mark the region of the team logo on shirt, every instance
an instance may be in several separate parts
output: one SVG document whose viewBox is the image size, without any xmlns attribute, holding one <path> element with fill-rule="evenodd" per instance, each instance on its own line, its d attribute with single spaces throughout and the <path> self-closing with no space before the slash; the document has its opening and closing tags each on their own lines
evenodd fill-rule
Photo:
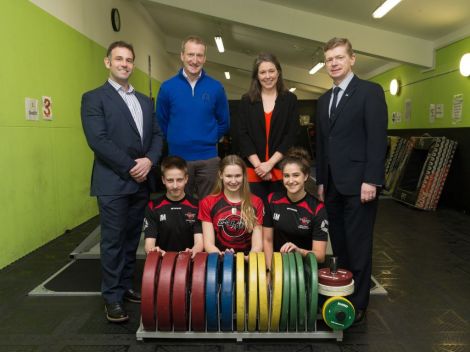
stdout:
<svg viewBox="0 0 470 352">
<path fill-rule="evenodd" d="M 278 213 L 274 213 L 273 216 L 273 220 L 278 221 L 279 221 L 280 217 L 280 214 Z"/>
<path fill-rule="evenodd" d="M 324 232 L 328 234 L 329 232 L 328 228 L 329 226 L 328 220 L 323 220 L 320 226 L 320 229 Z"/>
<path fill-rule="evenodd" d="M 300 223 L 298 227 L 300 229 L 309 229 L 309 225 L 311 221 L 311 220 L 306 217 L 302 217 L 298 219 Z"/>
<path fill-rule="evenodd" d="M 166 221 L 166 214 L 160 214 L 160 222 Z"/>
<path fill-rule="evenodd" d="M 194 222 L 195 220 L 195 218 L 196 214 L 192 212 L 188 212 L 186 213 L 185 214 L 187 223 L 188 222 Z"/>
<path fill-rule="evenodd" d="M 245 225 L 243 221 L 241 219 L 239 215 L 228 214 L 225 218 L 222 218 L 218 220 L 217 226 L 221 228 L 225 235 L 229 236 L 230 237 L 239 237 L 245 234 Z"/>
<path fill-rule="evenodd" d="M 148 222 L 147 218 L 144 218 L 143 227 L 142 231 L 143 229 L 143 231 L 147 229 L 149 225 Z"/>
</svg>

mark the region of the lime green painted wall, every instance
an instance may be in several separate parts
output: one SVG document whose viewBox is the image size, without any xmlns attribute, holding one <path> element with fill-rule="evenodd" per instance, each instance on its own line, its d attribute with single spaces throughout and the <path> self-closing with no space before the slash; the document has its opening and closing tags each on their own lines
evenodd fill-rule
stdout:
<svg viewBox="0 0 470 352">
<path fill-rule="evenodd" d="M 434 69 L 426 72 L 419 68 L 408 65 L 402 65 L 375 77 L 371 80 L 381 84 L 386 92 L 386 97 L 389 114 L 389 129 L 424 129 L 470 127 L 470 79 L 459 74 L 459 62 L 464 53 L 470 52 L 470 37 L 469 37 L 437 50 L 435 59 L 436 64 Z M 457 94 L 463 94 L 464 102 L 463 101 L 462 121 L 458 123 L 453 123 L 451 117 L 453 96 Z M 429 110 L 430 104 L 444 104 L 444 117 L 431 123 L 429 117 Z M 389 83 L 394 78 L 400 79 L 402 87 L 399 96 L 392 96 L 389 92 Z M 412 105 L 410 122 L 405 121 L 404 108 L 406 99 L 411 99 Z M 392 112 L 402 112 L 401 123 L 392 124 L 391 120 Z"/>
<path fill-rule="evenodd" d="M 2 167 L 0 189 L 2 208 L 0 215 L 0 268 L 5 266 L 97 214 L 96 200 L 89 196 L 89 183 L 93 156 L 86 143 L 82 130 L 80 116 L 80 102 L 82 93 L 100 85 L 107 79 L 107 72 L 103 64 L 105 49 L 26 0 L 3 1 L 0 16 L 0 30 L 3 42 L 3 63 L 0 75 L 0 158 Z M 52 97 L 54 121 L 25 121 L 24 97 L 39 99 L 44 95 Z M 136 70 L 132 82 L 136 88 L 144 93 L 148 92 L 148 80 L 146 74 Z M 153 82 L 154 91 L 158 90 L 158 82 Z"/>
</svg>

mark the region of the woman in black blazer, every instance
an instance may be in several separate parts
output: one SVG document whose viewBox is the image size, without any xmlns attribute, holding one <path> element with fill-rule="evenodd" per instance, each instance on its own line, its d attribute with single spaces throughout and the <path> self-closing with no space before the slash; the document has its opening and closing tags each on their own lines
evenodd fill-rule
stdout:
<svg viewBox="0 0 470 352">
<path fill-rule="evenodd" d="M 282 190 L 282 173 L 277 165 L 289 148 L 294 145 L 295 140 L 299 127 L 299 117 L 296 96 L 287 90 L 283 80 L 280 63 L 274 55 L 267 53 L 261 53 L 255 60 L 252 72 L 252 79 L 250 89 L 242 98 L 240 106 L 240 125 L 239 134 L 240 152 L 248 166 L 247 171 L 251 192 L 265 200 L 269 193 Z"/>
</svg>

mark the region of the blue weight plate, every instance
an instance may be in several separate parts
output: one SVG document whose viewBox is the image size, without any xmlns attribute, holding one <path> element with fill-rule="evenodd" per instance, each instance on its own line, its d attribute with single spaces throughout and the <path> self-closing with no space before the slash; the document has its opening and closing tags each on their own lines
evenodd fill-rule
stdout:
<svg viewBox="0 0 470 352">
<path fill-rule="evenodd" d="M 220 314 L 221 330 L 223 331 L 233 331 L 233 299 L 234 295 L 233 291 L 234 287 L 234 255 L 231 253 L 224 253 L 222 275 L 221 296 Z"/>
<path fill-rule="evenodd" d="M 207 263 L 206 280 L 206 311 L 207 331 L 218 331 L 218 265 L 219 257 L 218 253 L 210 253 L 208 257 Z"/>
</svg>

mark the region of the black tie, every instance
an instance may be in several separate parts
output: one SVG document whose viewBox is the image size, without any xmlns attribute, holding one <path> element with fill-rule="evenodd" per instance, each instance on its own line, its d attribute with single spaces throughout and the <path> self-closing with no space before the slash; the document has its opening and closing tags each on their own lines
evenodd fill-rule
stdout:
<svg viewBox="0 0 470 352">
<path fill-rule="evenodd" d="M 335 87 L 333 90 L 333 99 L 330 110 L 330 119 L 333 118 L 336 110 L 338 94 L 341 89 L 340 87 Z"/>
</svg>

